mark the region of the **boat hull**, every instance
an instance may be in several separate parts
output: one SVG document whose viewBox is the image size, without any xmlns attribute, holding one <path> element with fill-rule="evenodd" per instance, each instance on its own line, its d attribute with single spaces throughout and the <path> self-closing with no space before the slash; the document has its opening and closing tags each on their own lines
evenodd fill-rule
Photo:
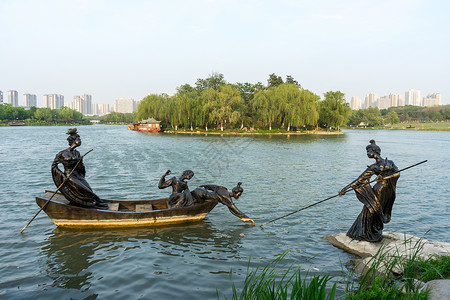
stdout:
<svg viewBox="0 0 450 300">
<path fill-rule="evenodd" d="M 173 208 L 171 209 L 167 208 L 167 199 L 139 200 L 113 200 L 103 199 L 111 207 L 107 209 L 88 208 L 71 205 L 62 194 L 57 193 L 44 209 L 46 213 L 55 224 L 60 227 L 77 228 L 103 228 L 126 227 L 134 227 L 157 226 L 201 221 L 216 206 L 217 201 L 206 202 L 187 207 Z M 54 192 L 47 191 L 42 197 L 36 197 L 36 203 L 42 208 Z"/>
</svg>

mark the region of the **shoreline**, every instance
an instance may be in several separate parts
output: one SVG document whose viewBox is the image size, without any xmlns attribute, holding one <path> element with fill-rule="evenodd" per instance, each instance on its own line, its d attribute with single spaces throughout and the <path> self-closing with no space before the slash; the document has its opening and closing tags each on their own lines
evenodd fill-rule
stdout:
<svg viewBox="0 0 450 300">
<path fill-rule="evenodd" d="M 197 134 L 210 135 L 208 134 L 215 135 L 340 135 L 344 134 L 342 130 L 334 132 L 320 131 L 290 132 L 219 132 L 213 131 L 215 132 L 195 131 L 179 131 L 167 130 L 169 131 L 164 131 L 161 133 L 178 134 L 191 134 L 189 135 Z"/>
</svg>

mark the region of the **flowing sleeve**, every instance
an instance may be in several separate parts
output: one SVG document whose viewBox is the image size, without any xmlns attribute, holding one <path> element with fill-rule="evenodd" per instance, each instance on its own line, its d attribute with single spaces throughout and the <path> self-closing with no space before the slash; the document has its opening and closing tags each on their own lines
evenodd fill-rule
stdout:
<svg viewBox="0 0 450 300">
<path fill-rule="evenodd" d="M 56 186 L 59 187 L 63 182 L 65 178 L 65 176 L 64 172 L 59 169 L 58 164 L 61 163 L 62 152 L 61 154 L 61 152 L 56 155 L 54 160 L 51 166 L 52 178 Z"/>
</svg>

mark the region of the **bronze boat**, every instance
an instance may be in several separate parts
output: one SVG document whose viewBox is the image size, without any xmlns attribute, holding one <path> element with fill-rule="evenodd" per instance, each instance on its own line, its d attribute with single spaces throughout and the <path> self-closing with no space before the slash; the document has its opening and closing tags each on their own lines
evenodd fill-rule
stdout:
<svg viewBox="0 0 450 300">
<path fill-rule="evenodd" d="M 125 200 L 103 199 L 108 205 L 108 209 L 87 208 L 73 205 L 60 193 L 56 193 L 47 205 L 44 210 L 49 217 L 58 227 L 81 228 L 98 228 L 131 227 L 156 226 L 200 221 L 204 219 L 209 212 L 217 205 L 217 201 L 208 201 L 190 206 L 186 207 L 168 208 L 168 198 L 137 200 Z M 44 195 L 36 198 L 36 202 L 41 209 L 53 195 L 54 191 L 46 191 Z"/>
</svg>

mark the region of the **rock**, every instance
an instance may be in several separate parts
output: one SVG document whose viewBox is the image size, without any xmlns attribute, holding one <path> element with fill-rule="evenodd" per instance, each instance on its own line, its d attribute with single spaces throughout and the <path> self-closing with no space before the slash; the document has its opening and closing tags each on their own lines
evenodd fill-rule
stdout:
<svg viewBox="0 0 450 300">
<path fill-rule="evenodd" d="M 363 258 L 372 257 L 382 249 L 383 253 L 389 253 L 390 255 L 403 256 L 409 257 L 413 255 L 419 255 L 425 259 L 435 255 L 450 255 L 450 243 L 442 242 L 433 242 L 410 235 L 406 234 L 391 232 L 385 232 L 383 235 L 383 239 L 380 243 L 375 243 L 363 241 L 353 240 L 344 233 L 334 234 L 325 236 L 326 241 L 327 240 L 333 245 L 348 252 L 355 254 Z"/>
<path fill-rule="evenodd" d="M 355 269 L 357 273 L 365 273 L 371 266 L 375 264 L 379 275 L 394 277 L 403 273 L 401 261 L 398 261 L 398 257 L 409 258 L 419 256 L 426 259 L 432 256 L 439 255 L 450 255 L 450 243 L 442 242 L 433 242 L 410 235 L 406 234 L 390 232 L 384 232 L 382 241 L 378 243 L 354 240 L 350 238 L 343 233 L 329 235 L 325 237 L 332 245 L 346 251 L 358 255 L 364 259 L 358 260 Z M 392 264 L 396 259 L 399 263 Z"/>
<path fill-rule="evenodd" d="M 435 300 L 450 299 L 450 280 L 446 279 L 448 280 L 442 279 L 444 280 L 436 280 L 430 281 L 425 284 L 422 289 L 426 289 L 430 290 L 430 292 L 427 298 L 427 300 Z"/>
</svg>

